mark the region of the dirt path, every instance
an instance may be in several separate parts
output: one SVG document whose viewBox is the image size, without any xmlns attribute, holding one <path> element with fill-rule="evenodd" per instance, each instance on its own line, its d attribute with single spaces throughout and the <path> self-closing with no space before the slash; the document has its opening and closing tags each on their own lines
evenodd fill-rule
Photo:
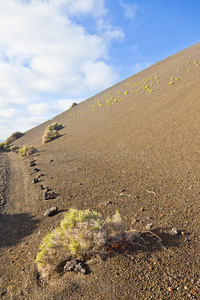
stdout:
<svg viewBox="0 0 200 300">
<path fill-rule="evenodd" d="M 1 264 L 0 273 L 0 295 L 5 297 L 5 299 L 16 299 L 12 296 L 18 294 L 16 290 L 17 285 L 15 281 L 19 281 L 18 286 L 20 286 L 20 278 L 24 273 L 22 264 L 20 263 L 21 259 L 26 259 L 26 265 L 32 258 L 26 258 L 29 248 L 32 247 L 29 243 L 30 237 L 36 228 L 38 221 L 34 216 L 35 212 L 34 197 L 35 196 L 33 188 L 27 184 L 29 180 L 28 173 L 28 169 L 25 161 L 21 159 L 14 153 L 0 153 L 1 178 L 0 183 L 1 199 L 3 199 L 3 206 L 1 202 L 0 225 L 0 266 Z M 21 274 L 18 273 L 21 268 Z"/>
<path fill-rule="evenodd" d="M 1 153 L 0 156 L 0 212 L 1 212 L 3 208 L 6 203 L 6 194 L 7 184 L 6 184 L 9 180 L 9 175 L 10 175 L 9 171 L 9 167 L 7 155 L 5 153 Z"/>
</svg>

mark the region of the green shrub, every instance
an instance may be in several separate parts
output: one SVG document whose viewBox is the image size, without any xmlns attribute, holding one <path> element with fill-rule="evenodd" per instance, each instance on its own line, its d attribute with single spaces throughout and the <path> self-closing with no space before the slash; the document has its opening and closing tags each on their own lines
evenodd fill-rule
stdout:
<svg viewBox="0 0 200 300">
<path fill-rule="evenodd" d="M 50 124 L 52 125 L 47 126 L 46 130 L 48 130 L 52 131 L 57 130 L 58 131 L 62 129 L 63 127 L 61 123 L 56 122 L 54 123 Z"/>
<path fill-rule="evenodd" d="M 7 138 L 6 142 L 9 144 L 13 142 L 23 136 L 24 134 L 20 132 L 16 132 L 14 133 L 8 138 Z"/>
<path fill-rule="evenodd" d="M 15 145 L 11 146 L 10 145 L 10 150 L 13 151 L 15 151 L 19 149 L 19 147 Z"/>
<path fill-rule="evenodd" d="M 71 108 L 75 107 L 77 104 L 75 101 L 73 104 L 72 102 Z"/>
<path fill-rule="evenodd" d="M 52 124 L 46 127 L 43 137 L 43 143 L 47 143 L 55 139 L 60 136 L 59 132 L 57 131 L 63 128 L 62 124 L 55 122 L 57 123 L 52 123 Z"/>
<path fill-rule="evenodd" d="M 59 226 L 45 236 L 42 241 L 39 247 L 39 251 L 36 257 L 35 262 L 37 263 L 39 272 L 41 272 L 42 276 L 45 276 L 56 270 L 59 265 L 63 262 L 72 259 L 85 259 L 90 258 L 94 255 L 105 255 L 108 247 L 113 247 L 110 245 L 118 245 L 122 243 L 132 243 L 137 234 L 134 232 L 129 233 L 125 231 L 125 226 L 118 211 L 110 218 L 108 218 L 104 221 L 102 217 L 99 213 L 94 211 L 70 209 L 65 215 Z"/>
<path fill-rule="evenodd" d="M 31 146 L 25 145 L 27 146 L 23 146 L 21 149 L 20 148 L 18 152 L 21 157 L 28 156 L 29 156 L 37 152 L 37 149 L 32 146 Z"/>
<path fill-rule="evenodd" d="M 9 150 L 9 146 L 8 142 L 4 142 L 0 143 L 0 150 Z"/>
<path fill-rule="evenodd" d="M 46 130 L 43 137 L 43 143 L 47 143 L 59 137 L 60 135 L 57 130 L 52 131 L 48 130 Z"/>
</svg>

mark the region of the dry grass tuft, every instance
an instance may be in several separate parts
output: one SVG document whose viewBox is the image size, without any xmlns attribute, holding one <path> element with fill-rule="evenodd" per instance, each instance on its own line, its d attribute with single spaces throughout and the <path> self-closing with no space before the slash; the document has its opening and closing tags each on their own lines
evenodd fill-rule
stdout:
<svg viewBox="0 0 200 300">
<path fill-rule="evenodd" d="M 21 149 L 20 148 L 18 152 L 21 157 L 28 156 L 29 156 L 37 152 L 38 151 L 35 147 L 26 145 L 27 146 L 23 146 Z"/>
<path fill-rule="evenodd" d="M 60 136 L 59 132 L 57 131 L 63 128 L 62 124 L 55 122 L 57 123 L 52 123 L 52 124 L 46 127 L 43 137 L 43 143 L 47 143 L 55 139 Z"/>
<path fill-rule="evenodd" d="M 138 240 L 138 236 L 134 231 L 128 232 L 125 230 L 125 226 L 118 211 L 110 218 L 108 218 L 104 221 L 102 217 L 99 213 L 94 211 L 70 209 L 68 213 L 66 213 L 64 218 L 61 222 L 59 227 L 55 228 L 52 232 L 48 233 L 43 239 L 39 247 L 39 251 L 36 257 L 35 262 L 37 263 L 39 272 L 41 272 L 42 276 L 44 277 L 57 270 L 58 266 L 65 261 L 73 259 L 88 259 L 94 256 L 98 255 L 102 257 L 110 253 L 110 249 L 116 249 L 124 245 L 133 244 Z"/>
<path fill-rule="evenodd" d="M 17 132 L 13 133 L 9 138 L 8 137 L 6 141 L 9 145 L 10 144 L 24 135 L 24 134 L 20 132 Z"/>
</svg>

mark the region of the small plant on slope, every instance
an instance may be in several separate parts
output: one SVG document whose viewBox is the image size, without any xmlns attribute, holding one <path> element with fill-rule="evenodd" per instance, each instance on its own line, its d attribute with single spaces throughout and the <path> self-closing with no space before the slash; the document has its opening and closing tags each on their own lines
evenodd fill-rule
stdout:
<svg viewBox="0 0 200 300">
<path fill-rule="evenodd" d="M 51 125 L 47 126 L 47 128 L 46 129 L 51 131 L 56 130 L 58 131 L 59 130 L 63 128 L 62 124 L 57 122 L 53 123 Z"/>
<path fill-rule="evenodd" d="M 107 254 L 109 250 L 127 243 L 134 244 L 138 236 L 134 231 L 128 233 L 125 229 L 125 226 L 118 211 L 110 218 L 108 218 L 104 221 L 102 217 L 98 212 L 86 210 L 71 209 L 65 215 L 59 226 L 45 236 L 42 241 L 39 247 L 39 251 L 36 257 L 35 262 L 37 263 L 39 272 L 44 276 L 48 275 L 52 272 L 57 270 L 58 266 L 65 261 L 75 259 L 86 259 L 98 254 L 98 255 L 103 256 Z"/>
<path fill-rule="evenodd" d="M 48 274 L 52 271 L 56 269 L 57 265 L 64 260 L 75 258 L 84 258 L 85 256 L 89 256 L 95 253 L 95 252 L 102 251 L 105 243 L 106 235 L 104 226 L 104 222 L 100 214 L 96 212 L 87 210 L 82 210 L 70 209 L 69 213 L 66 213 L 64 218 L 61 222 L 59 227 L 58 227 L 50 233 L 45 236 L 41 243 L 39 248 L 40 252 L 37 254 L 35 262 L 37 263 L 38 269 L 42 274 L 44 276 Z"/>
<path fill-rule="evenodd" d="M 71 106 L 72 109 L 74 107 L 78 104 L 75 102 L 73 102 Z"/>
<path fill-rule="evenodd" d="M 27 146 L 23 146 L 20 150 L 19 148 L 19 152 L 18 152 L 21 157 L 28 156 L 29 156 L 37 152 L 37 149 L 32 146 L 25 145 Z"/>
<path fill-rule="evenodd" d="M 0 143 L 0 150 L 9 150 L 9 146 L 8 142 L 4 142 Z"/>
<path fill-rule="evenodd" d="M 43 137 L 43 143 L 47 143 L 55 139 L 60 136 L 59 132 L 57 131 L 63 128 L 62 124 L 55 122 L 57 123 L 52 123 L 52 124 L 46 127 Z"/>
<path fill-rule="evenodd" d="M 6 142 L 9 144 L 13 142 L 23 136 L 24 134 L 20 132 L 16 132 L 14 133 L 8 138 L 7 138 Z"/>
<path fill-rule="evenodd" d="M 18 146 L 14 145 L 12 146 L 10 146 L 10 150 L 12 151 L 16 151 L 20 148 Z"/>
</svg>

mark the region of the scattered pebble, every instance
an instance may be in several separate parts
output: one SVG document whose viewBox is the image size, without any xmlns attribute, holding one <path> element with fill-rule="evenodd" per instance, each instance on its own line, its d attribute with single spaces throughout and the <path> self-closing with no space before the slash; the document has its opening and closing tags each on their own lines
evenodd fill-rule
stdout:
<svg viewBox="0 0 200 300">
<path fill-rule="evenodd" d="M 56 193 L 52 192 L 50 192 L 46 190 L 46 192 L 45 190 L 43 197 L 44 195 L 44 200 L 53 199 L 55 199 L 57 195 Z"/>
<path fill-rule="evenodd" d="M 58 208 L 59 207 L 56 206 L 52 207 L 45 211 L 43 215 L 46 216 L 53 216 L 57 213 L 58 209 Z"/>
<path fill-rule="evenodd" d="M 36 166 L 35 160 L 31 160 L 33 161 L 30 161 L 29 166 L 30 164 L 30 167 Z"/>
<path fill-rule="evenodd" d="M 40 174 L 35 178 L 39 178 L 43 176 L 44 176 L 44 174 Z"/>
<path fill-rule="evenodd" d="M 67 261 L 65 267 L 64 265 L 64 270 L 67 271 L 74 271 L 78 273 L 84 274 L 84 275 L 86 274 L 86 270 L 84 266 L 83 266 L 81 262 L 78 262 L 78 261 L 74 259 L 74 260 Z"/>
<path fill-rule="evenodd" d="M 135 222 L 139 222 L 140 221 L 136 218 L 133 218 L 132 220 L 132 224 L 137 223 Z"/>
<path fill-rule="evenodd" d="M 104 205 L 107 206 L 113 204 L 113 202 L 111 201 L 108 202 Z"/>
<path fill-rule="evenodd" d="M 38 178 L 34 178 L 33 181 L 34 184 L 40 181 L 39 180 Z"/>
<path fill-rule="evenodd" d="M 174 227 L 175 228 L 172 228 L 170 233 L 172 234 L 170 235 L 176 236 L 174 235 L 179 235 L 180 234 L 180 230 L 176 230 L 178 229 Z"/>
<path fill-rule="evenodd" d="M 150 223 L 146 225 L 146 229 L 148 230 L 152 229 L 153 225 L 154 224 Z"/>
</svg>

